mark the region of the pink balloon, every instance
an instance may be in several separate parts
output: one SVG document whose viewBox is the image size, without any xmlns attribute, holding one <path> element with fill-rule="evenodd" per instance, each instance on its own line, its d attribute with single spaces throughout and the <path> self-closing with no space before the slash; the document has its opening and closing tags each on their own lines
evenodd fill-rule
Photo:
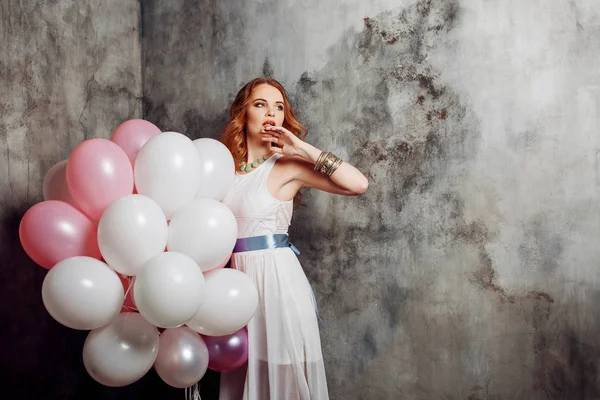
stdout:
<svg viewBox="0 0 600 400">
<path fill-rule="evenodd" d="M 101 255 L 97 242 L 97 230 L 94 224 L 81 212 L 72 206 L 64 202 L 51 200 L 38 203 L 26 211 L 20 222 L 19 233 L 21 243 L 28 256 L 35 262 L 45 268 L 50 269 L 58 262 L 73 256 L 88 256 L 101 260 Z"/>
<path fill-rule="evenodd" d="M 133 166 L 138 153 L 142 146 L 152 137 L 161 133 L 161 130 L 153 124 L 143 119 L 132 119 L 122 123 L 116 128 L 111 137 L 110 140 L 120 146 L 127 155 L 130 160 L 132 166 Z"/>
<path fill-rule="evenodd" d="M 248 336 L 246 326 L 229 335 L 221 336 L 209 336 L 201 335 L 207 346 L 209 353 L 209 363 L 208 368 L 218 372 L 227 372 L 232 371 L 240 367 L 247 361 L 248 355 Z"/>
<path fill-rule="evenodd" d="M 49 169 L 45 176 L 43 183 L 43 200 L 56 200 L 65 202 L 76 208 L 78 208 L 69 191 L 66 179 L 66 174 L 67 160 L 61 160 Z"/>
<path fill-rule="evenodd" d="M 208 273 L 215 270 L 220 269 L 225 267 L 229 261 L 232 255 L 233 254 L 229 254 L 223 262 L 217 266 L 206 271 L 203 271 L 204 274 Z"/>
<path fill-rule="evenodd" d="M 132 194 L 134 185 L 133 176 L 133 169 L 126 153 L 116 144 L 106 139 L 94 138 L 81 143 L 72 151 L 67 164 L 67 181 L 70 193 L 81 210 L 93 220 L 98 221 L 108 205 L 123 196 Z"/>
</svg>

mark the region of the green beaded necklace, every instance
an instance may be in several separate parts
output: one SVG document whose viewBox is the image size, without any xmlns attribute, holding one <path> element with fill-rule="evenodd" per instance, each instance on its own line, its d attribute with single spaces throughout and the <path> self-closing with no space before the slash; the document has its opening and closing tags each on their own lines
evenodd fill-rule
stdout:
<svg viewBox="0 0 600 400">
<path fill-rule="evenodd" d="M 261 164 L 265 162 L 272 154 L 268 154 L 259 158 L 251 163 L 242 162 L 240 165 L 240 171 L 250 172 L 252 169 L 257 167 Z"/>
</svg>

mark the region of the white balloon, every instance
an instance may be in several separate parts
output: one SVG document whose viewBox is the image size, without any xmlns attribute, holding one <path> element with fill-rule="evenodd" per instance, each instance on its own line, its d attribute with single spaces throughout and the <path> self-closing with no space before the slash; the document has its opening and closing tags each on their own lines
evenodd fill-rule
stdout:
<svg viewBox="0 0 600 400">
<path fill-rule="evenodd" d="M 135 276 L 149 259 L 165 250 L 168 238 L 168 226 L 166 218 L 159 205 L 151 198 L 137 194 L 121 197 L 109 205 L 104 212 L 99 222 L 98 229 L 98 243 L 102 256 L 111 268 L 124 275 Z"/>
<path fill-rule="evenodd" d="M 234 214 L 225 204 L 213 199 L 196 199 L 174 215 L 169 224 L 169 237 L 167 247 L 169 251 L 181 252 L 191 257 L 203 271 L 207 271 L 218 266 L 231 254 L 237 240 L 237 224 Z"/>
<path fill-rule="evenodd" d="M 157 202 L 169 220 L 176 212 L 195 198 L 200 185 L 201 159 L 191 139 L 182 134 L 175 132 L 164 132 L 149 139 L 140 150 L 135 161 L 134 173 L 135 183 L 138 193 L 149 197 Z"/>
<path fill-rule="evenodd" d="M 119 314 L 124 300 L 124 292 L 122 283 L 117 274 L 104 263 L 96 259 L 84 256 L 74 256 L 61 261 L 52 267 L 44 278 L 42 289 L 42 300 L 49 314 L 58 322 L 72 329 L 89 330 L 101 327 L 107 324 Z"/>
<path fill-rule="evenodd" d="M 85 368 L 91 377 L 101 384 L 112 387 L 119 387 L 131 384 L 144 376 L 153 365 L 157 357 L 159 345 L 159 336 L 158 329 L 146 322 L 140 314 L 127 312 L 120 314 L 108 325 L 90 332 L 85 341 L 83 348 L 83 360 Z"/>
<path fill-rule="evenodd" d="M 135 303 L 139 311 L 146 320 L 153 325 L 165 328 L 173 328 L 182 325 L 193 317 L 200 303 L 200 296 L 203 289 L 204 277 L 199 267 L 191 258 L 184 254 L 175 252 L 164 252 L 150 259 L 136 277 L 133 290 Z"/>
<path fill-rule="evenodd" d="M 235 175 L 235 167 L 232 155 L 228 148 L 223 144 L 215 139 L 207 138 L 201 138 L 193 141 L 202 161 L 200 183 L 200 187 L 196 198 L 210 198 L 218 200 L 222 200 L 232 185 Z"/>
<path fill-rule="evenodd" d="M 230 334 L 244 327 L 255 313 L 258 305 L 258 294 L 254 282 L 244 273 L 234 269 L 227 268 L 213 271 L 205 275 L 206 282 L 202 291 L 201 304 L 193 318 L 185 324 L 192 329 L 207 336 L 221 336 Z"/>
<path fill-rule="evenodd" d="M 207 370 L 209 359 L 209 354 L 207 346 L 201 336 L 186 326 L 182 326 L 177 328 L 167 329 L 161 334 L 159 344 L 159 352 L 154 365 L 156 372 L 163 381 L 171 386 L 178 388 L 184 388 L 192 386 L 199 381 L 205 374 Z"/>
</svg>

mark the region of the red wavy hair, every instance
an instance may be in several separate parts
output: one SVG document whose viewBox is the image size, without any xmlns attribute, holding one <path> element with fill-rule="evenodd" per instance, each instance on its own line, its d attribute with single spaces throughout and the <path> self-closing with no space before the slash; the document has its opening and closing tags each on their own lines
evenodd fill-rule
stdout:
<svg viewBox="0 0 600 400">
<path fill-rule="evenodd" d="M 281 83 L 273 79 L 265 78 L 256 78 L 245 84 L 237 94 L 229 110 L 229 120 L 221 139 L 222 143 L 229 149 L 232 155 L 237 169 L 242 161 L 245 161 L 247 154 L 246 131 L 246 124 L 247 120 L 246 111 L 248 105 L 251 101 L 251 95 L 254 88 L 260 85 L 265 84 L 272 86 L 280 91 L 284 100 L 284 118 L 283 127 L 288 130 L 301 139 L 304 139 L 307 129 L 298 121 L 292 108 L 287 94 Z"/>
</svg>

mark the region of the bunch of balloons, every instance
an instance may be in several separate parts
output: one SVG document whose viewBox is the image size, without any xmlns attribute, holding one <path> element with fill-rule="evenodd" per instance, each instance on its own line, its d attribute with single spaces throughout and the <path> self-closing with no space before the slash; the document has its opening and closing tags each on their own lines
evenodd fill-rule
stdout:
<svg viewBox="0 0 600 400">
<path fill-rule="evenodd" d="M 209 367 L 217 371 L 228 371 L 240 367 L 247 359 L 247 332 L 245 326 L 257 310 L 258 296 L 253 282 L 243 272 L 223 268 L 229 260 L 237 237 L 237 223 L 231 210 L 221 202 L 233 182 L 235 169 L 231 153 L 224 145 L 213 139 L 191 139 L 177 132 L 163 132 L 149 121 L 134 119 L 120 124 L 109 139 L 96 138 L 83 141 L 73 150 L 68 159 L 57 163 L 47 172 L 43 184 L 43 201 L 32 206 L 22 217 L 19 232 L 22 246 L 32 260 L 48 270 L 42 286 L 42 299 L 47 311 L 56 321 L 72 329 L 90 330 L 83 348 L 83 360 L 86 370 L 96 381 L 108 386 L 126 386 L 143 377 L 153 366 L 160 377 L 169 385 L 180 388 L 188 387 L 199 381 Z"/>
</svg>

